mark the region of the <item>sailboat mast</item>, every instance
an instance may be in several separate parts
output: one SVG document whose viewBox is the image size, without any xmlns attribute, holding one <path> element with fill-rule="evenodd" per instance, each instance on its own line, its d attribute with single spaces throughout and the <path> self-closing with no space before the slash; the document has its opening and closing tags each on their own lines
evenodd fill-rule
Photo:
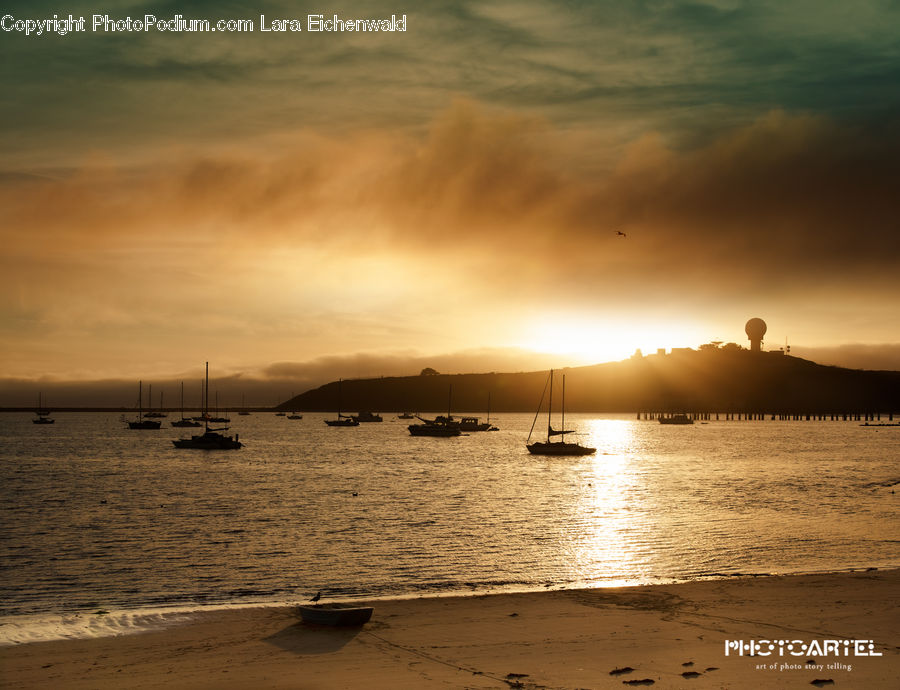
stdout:
<svg viewBox="0 0 900 690">
<path fill-rule="evenodd" d="M 450 385 L 448 393 L 448 411 L 447 415 L 448 421 L 449 421 L 451 414 L 452 389 L 452 385 Z"/>
<path fill-rule="evenodd" d="M 139 420 L 143 417 L 142 410 L 142 381 L 139 381 Z"/>
<path fill-rule="evenodd" d="M 203 417 L 204 415 L 205 430 L 209 431 L 208 430 L 208 387 L 209 383 L 208 374 L 208 360 L 205 365 L 205 403 Z"/>
<path fill-rule="evenodd" d="M 563 375 L 562 390 L 562 406 L 561 415 L 562 413 L 561 422 L 561 430 L 565 432 L 565 420 L 564 422 L 565 414 L 565 374 Z M 561 439 L 565 442 L 565 436 Z"/>
<path fill-rule="evenodd" d="M 548 428 L 547 437 L 548 443 L 551 439 L 552 425 L 552 402 L 553 380 L 553 371 L 551 368 L 550 373 L 550 389 L 548 407 Z"/>
</svg>

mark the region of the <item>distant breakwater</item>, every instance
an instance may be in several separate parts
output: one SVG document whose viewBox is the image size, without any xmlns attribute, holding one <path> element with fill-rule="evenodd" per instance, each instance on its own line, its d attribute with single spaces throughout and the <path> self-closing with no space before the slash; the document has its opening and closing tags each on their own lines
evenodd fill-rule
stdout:
<svg viewBox="0 0 900 690">
<path fill-rule="evenodd" d="M 751 412 L 681 412 L 689 419 L 693 421 L 703 421 L 764 420 L 769 419 L 773 421 L 852 421 L 881 422 L 883 418 L 890 422 L 894 422 L 894 413 L 853 413 L 847 412 L 840 414 L 802 414 Z M 674 413 L 669 411 L 667 412 L 637 412 L 637 420 L 653 420 L 663 418 Z"/>
</svg>

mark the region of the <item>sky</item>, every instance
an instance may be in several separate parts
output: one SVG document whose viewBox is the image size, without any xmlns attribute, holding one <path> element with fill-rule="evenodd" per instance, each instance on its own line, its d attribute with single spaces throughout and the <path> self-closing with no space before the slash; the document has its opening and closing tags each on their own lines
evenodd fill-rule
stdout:
<svg viewBox="0 0 900 690">
<path fill-rule="evenodd" d="M 784 347 L 822 363 L 900 370 L 900 3 L 893 1 L 769 0 L 522 2 L 84 2 L 7 2 L 0 44 L 0 405 L 51 382 L 166 380 L 198 376 L 206 360 L 214 373 L 303 390 L 331 378 L 417 372 L 429 364 L 442 371 L 508 371 L 625 359 L 633 353 L 719 341 L 748 345 L 743 324 L 753 316 L 767 320 L 766 348 Z M 252 19 L 254 32 L 90 31 L 93 13 L 112 18 Z M 260 21 L 320 14 L 341 19 L 406 17 L 405 33 L 264 32 Z M 30 34 L 9 29 L 15 20 L 54 17 L 87 17 L 86 32 Z"/>
</svg>

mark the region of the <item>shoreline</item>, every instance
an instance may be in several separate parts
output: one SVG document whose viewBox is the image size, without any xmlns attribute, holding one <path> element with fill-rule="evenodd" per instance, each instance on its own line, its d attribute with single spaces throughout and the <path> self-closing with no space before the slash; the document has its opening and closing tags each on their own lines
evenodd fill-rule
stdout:
<svg viewBox="0 0 900 690">
<path fill-rule="evenodd" d="M 165 603 L 117 607 L 99 605 L 78 609 L 21 613 L 0 613 L 0 648 L 25 644 L 108 637 L 149 632 L 154 626 L 169 625 L 165 620 L 208 615 L 230 610 L 287 608 L 302 605 L 304 600 L 300 597 L 287 600 L 280 598 L 274 600 Z M 648 578 L 644 581 L 625 579 L 583 584 L 544 585 L 504 584 L 479 588 L 438 589 L 407 593 L 389 593 L 378 595 L 330 595 L 326 590 L 325 598 L 328 603 L 369 605 L 387 602 L 418 600 L 467 598 L 506 595 L 523 595 L 578 591 L 668 586 L 696 583 L 751 579 L 900 571 L 900 565 L 854 566 L 835 569 L 776 572 L 705 573 L 686 578 L 666 577 Z"/>
<path fill-rule="evenodd" d="M 866 570 L 850 572 L 715 579 L 669 584 L 534 592 L 376 600 L 374 618 L 360 629 L 319 628 L 300 623 L 293 606 L 241 607 L 192 612 L 169 627 L 128 635 L 27 643 L 0 648 L 0 666 L 5 688 L 190 687 L 445 688 L 597 688 L 639 684 L 678 688 L 686 686 L 705 688 L 809 687 L 814 680 L 832 680 L 836 687 L 893 687 L 900 676 L 900 570 Z M 725 655 L 726 642 L 762 641 L 873 640 L 875 656 L 848 655 L 844 644 L 838 653 L 815 654 L 816 663 L 808 666 L 809 655 L 790 655 L 781 644 L 771 656 Z"/>
</svg>

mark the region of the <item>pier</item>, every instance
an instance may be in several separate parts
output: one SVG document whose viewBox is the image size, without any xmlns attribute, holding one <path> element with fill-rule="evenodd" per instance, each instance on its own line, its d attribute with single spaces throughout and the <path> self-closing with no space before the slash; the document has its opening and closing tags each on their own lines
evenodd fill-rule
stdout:
<svg viewBox="0 0 900 690">
<path fill-rule="evenodd" d="M 894 422 L 895 413 L 869 412 L 815 413 L 734 411 L 722 412 L 688 412 L 673 410 L 663 411 L 638 411 L 636 419 L 641 420 L 655 420 L 677 414 L 683 414 L 695 421 L 739 421 L 743 420 L 750 421 L 764 420 L 769 419 L 773 421 L 841 421 L 880 422 L 886 420 L 890 423 Z"/>
</svg>

